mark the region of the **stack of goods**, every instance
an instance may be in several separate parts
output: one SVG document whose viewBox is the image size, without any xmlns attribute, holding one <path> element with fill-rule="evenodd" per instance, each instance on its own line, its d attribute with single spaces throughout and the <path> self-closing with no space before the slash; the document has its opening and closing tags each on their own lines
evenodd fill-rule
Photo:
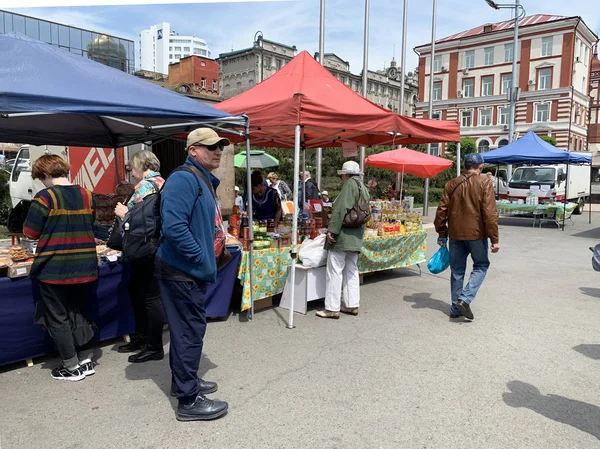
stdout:
<svg viewBox="0 0 600 449">
<path fill-rule="evenodd" d="M 525 204 L 530 205 L 538 205 L 539 201 L 539 197 L 532 191 L 530 190 L 527 197 L 526 198 Z"/>
<path fill-rule="evenodd" d="M 255 220 L 252 222 L 253 236 L 254 237 L 253 244 L 253 249 L 263 249 L 271 247 L 271 238 L 268 234 L 269 225 L 267 220 Z"/>
<path fill-rule="evenodd" d="M 366 237 L 402 235 L 408 233 L 421 231 L 422 227 L 422 216 L 417 212 L 406 212 L 402 206 L 402 202 L 395 200 L 390 201 L 371 201 L 371 219 L 367 224 L 367 228 L 365 232 Z"/>
<path fill-rule="evenodd" d="M 0 249 L 0 270 L 2 270 L 2 275 L 12 278 L 24 277 L 28 276 L 33 262 L 33 254 L 31 253 L 25 248 L 19 245 L 8 248 L 4 248 Z"/>
<path fill-rule="evenodd" d="M 96 239 L 96 250 L 98 261 L 98 265 L 100 266 L 104 264 L 117 262 L 122 255 L 121 251 L 114 250 L 106 246 L 106 242 Z"/>
</svg>

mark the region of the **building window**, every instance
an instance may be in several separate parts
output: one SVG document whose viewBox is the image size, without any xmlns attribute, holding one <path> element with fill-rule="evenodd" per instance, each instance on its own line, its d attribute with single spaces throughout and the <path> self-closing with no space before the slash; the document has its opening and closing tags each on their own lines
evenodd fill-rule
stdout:
<svg viewBox="0 0 600 449">
<path fill-rule="evenodd" d="M 442 83 L 440 82 L 435 82 L 433 86 L 433 100 L 436 101 L 442 100 L 441 99 L 442 95 L 441 97 Z"/>
<path fill-rule="evenodd" d="M 502 75 L 502 94 L 508 94 L 512 85 L 512 74 L 506 74 Z"/>
<path fill-rule="evenodd" d="M 212 82 L 212 88 L 213 90 L 217 90 L 217 82 L 218 81 L 214 80 Z"/>
<path fill-rule="evenodd" d="M 551 35 L 550 37 L 546 37 L 542 38 L 541 56 L 544 57 L 552 56 L 553 38 Z"/>
<path fill-rule="evenodd" d="M 282 60 L 280 59 L 276 59 L 276 70 L 280 70 L 282 68 L 283 64 Z"/>
<path fill-rule="evenodd" d="M 498 148 L 500 148 L 508 145 L 508 143 L 509 143 L 507 139 L 500 139 L 502 140 L 498 141 Z"/>
<path fill-rule="evenodd" d="M 190 52 L 190 47 L 183 47 L 183 51 L 186 52 Z"/>
<path fill-rule="evenodd" d="M 484 61 L 485 65 L 493 65 L 494 63 L 494 47 L 488 47 L 484 49 Z"/>
<path fill-rule="evenodd" d="M 513 61 L 514 53 L 514 47 L 512 43 L 508 44 L 505 44 L 505 50 L 504 48 L 505 58 L 505 62 L 511 62 Z"/>
<path fill-rule="evenodd" d="M 174 59 L 178 59 L 177 60 L 181 59 L 181 54 L 175 54 L 174 57 Z"/>
<path fill-rule="evenodd" d="M 487 77 L 482 77 L 482 96 L 492 96 L 493 94 L 493 80 L 494 80 L 493 76 L 485 76 Z"/>
<path fill-rule="evenodd" d="M 492 118 L 492 110 L 487 108 L 485 109 L 479 109 L 479 126 L 491 126 Z"/>
<path fill-rule="evenodd" d="M 549 119 L 550 106 L 549 103 L 538 103 L 540 104 L 536 104 L 536 122 L 547 122 Z"/>
<path fill-rule="evenodd" d="M 441 120 L 441 113 L 438 111 L 432 113 L 431 119 L 436 120 Z"/>
<path fill-rule="evenodd" d="M 587 95 L 587 88 L 586 81 L 586 77 L 583 77 L 582 86 L 582 92 Z"/>
<path fill-rule="evenodd" d="M 469 98 L 473 97 L 474 91 L 474 80 L 475 79 L 472 78 L 468 79 L 463 79 L 463 95 L 465 98 Z"/>
<path fill-rule="evenodd" d="M 490 147 L 490 143 L 487 139 L 483 139 L 479 142 L 478 147 L 478 152 L 480 153 L 489 151 Z"/>
<path fill-rule="evenodd" d="M 181 51 L 181 47 L 176 47 L 175 46 L 174 51 Z"/>
<path fill-rule="evenodd" d="M 509 107 L 500 107 L 499 110 L 499 124 L 502 125 L 508 125 L 509 121 L 510 109 Z"/>
<path fill-rule="evenodd" d="M 551 89 L 551 87 L 552 69 L 541 69 L 543 70 L 539 70 L 538 81 L 538 90 L 544 90 Z"/>
<path fill-rule="evenodd" d="M 461 126 L 464 127 L 471 127 L 472 125 L 473 115 L 473 111 L 471 110 L 463 110 L 465 111 L 461 111 Z"/>
<path fill-rule="evenodd" d="M 465 52 L 465 68 L 473 68 L 475 65 L 475 51 L 473 50 L 469 50 Z"/>
<path fill-rule="evenodd" d="M 441 71 L 442 63 L 442 56 L 440 55 L 436 55 L 434 58 L 434 69 L 433 67 L 434 72 L 439 72 Z"/>
<path fill-rule="evenodd" d="M 173 47 L 171 45 L 169 48 L 169 51 L 173 51 Z"/>
<path fill-rule="evenodd" d="M 206 65 L 206 64 L 203 60 L 201 63 L 202 68 L 203 67 L 207 66 Z"/>
<path fill-rule="evenodd" d="M 431 145 L 430 143 L 431 155 L 435 156 L 439 156 L 440 150 L 440 144 L 438 143 L 432 143 Z"/>
<path fill-rule="evenodd" d="M 206 78 L 203 77 L 201 80 L 201 86 L 202 88 L 206 88 Z"/>
</svg>

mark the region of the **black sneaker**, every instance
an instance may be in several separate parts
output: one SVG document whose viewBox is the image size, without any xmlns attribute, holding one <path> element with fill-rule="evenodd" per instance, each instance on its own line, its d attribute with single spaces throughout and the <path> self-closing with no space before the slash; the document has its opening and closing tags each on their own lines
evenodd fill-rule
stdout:
<svg viewBox="0 0 600 449">
<path fill-rule="evenodd" d="M 210 420 L 219 418 L 226 414 L 228 409 L 228 405 L 227 402 L 219 401 L 214 401 L 207 398 L 203 394 L 198 394 L 197 398 L 192 404 L 186 405 L 180 401 L 177 410 L 177 420 L 182 421 Z"/>
<path fill-rule="evenodd" d="M 460 311 L 464 317 L 470 320 L 474 320 L 474 316 L 471 310 L 470 305 L 465 302 L 461 300 L 459 300 L 456 305 L 456 306 Z"/>
<path fill-rule="evenodd" d="M 70 370 L 62 366 L 52 370 L 51 375 L 52 378 L 58 380 L 77 381 L 84 380 L 85 376 L 80 368 L 76 368 L 72 370 Z"/>
<path fill-rule="evenodd" d="M 87 377 L 88 376 L 95 374 L 94 363 L 94 362 L 89 359 L 87 359 L 81 362 L 80 363 L 80 369 L 83 375 Z"/>
</svg>

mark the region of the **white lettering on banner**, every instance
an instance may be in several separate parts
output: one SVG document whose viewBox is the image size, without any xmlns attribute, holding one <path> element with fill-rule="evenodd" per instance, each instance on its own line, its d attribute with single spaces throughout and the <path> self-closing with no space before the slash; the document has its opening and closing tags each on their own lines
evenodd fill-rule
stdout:
<svg viewBox="0 0 600 449">
<path fill-rule="evenodd" d="M 112 149 L 96 148 L 91 148 L 88 153 L 79 171 L 75 177 L 75 183 L 80 185 L 89 190 L 94 190 L 104 175 L 107 169 L 111 164 L 114 159 L 114 153 Z"/>
</svg>

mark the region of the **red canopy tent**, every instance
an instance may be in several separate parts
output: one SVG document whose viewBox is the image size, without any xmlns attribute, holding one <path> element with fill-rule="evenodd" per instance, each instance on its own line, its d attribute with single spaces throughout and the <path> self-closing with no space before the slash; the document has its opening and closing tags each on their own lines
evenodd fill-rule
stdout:
<svg viewBox="0 0 600 449">
<path fill-rule="evenodd" d="M 249 90 L 214 106 L 225 112 L 248 115 L 247 132 L 251 139 L 246 139 L 247 151 L 250 152 L 250 140 L 256 145 L 263 146 L 294 148 L 294 180 L 299 178 L 300 149 L 342 146 L 342 142 L 352 142 L 366 146 L 407 143 L 449 142 L 460 140 L 460 128 L 458 122 L 406 118 L 373 103 L 355 92 L 336 78 L 307 52 L 303 51 L 273 75 Z M 291 291 L 291 301 L 288 328 L 293 328 L 293 302 L 295 286 L 295 272 L 297 245 L 297 222 L 298 210 L 295 206 L 292 233 L 292 262 L 290 275 Z M 294 182 L 294 198 L 298 198 L 298 183 Z M 247 177 L 248 189 L 251 192 L 249 168 Z M 251 202 L 249 202 L 249 215 L 252 216 Z M 252 283 L 252 270 L 249 277 Z M 253 300 L 251 287 L 251 305 Z M 251 241 L 253 236 L 250 230 Z"/>
<path fill-rule="evenodd" d="M 365 164 L 377 168 L 387 169 L 392 171 L 406 173 L 425 178 L 429 178 L 438 174 L 452 166 L 452 161 L 446 159 L 405 148 L 398 148 L 398 149 L 384 152 L 369 156 L 365 161 Z"/>
<path fill-rule="evenodd" d="M 338 147 L 345 141 L 367 146 L 382 145 L 460 141 L 460 128 L 458 122 L 409 118 L 392 112 L 364 98 L 336 78 L 307 52 L 303 51 L 279 71 L 251 89 L 214 106 L 229 113 L 246 114 L 250 121 L 250 136 L 253 144 L 261 146 L 284 147 L 293 147 L 295 138 L 294 127 L 301 126 L 301 140 L 303 148 Z"/>
</svg>

